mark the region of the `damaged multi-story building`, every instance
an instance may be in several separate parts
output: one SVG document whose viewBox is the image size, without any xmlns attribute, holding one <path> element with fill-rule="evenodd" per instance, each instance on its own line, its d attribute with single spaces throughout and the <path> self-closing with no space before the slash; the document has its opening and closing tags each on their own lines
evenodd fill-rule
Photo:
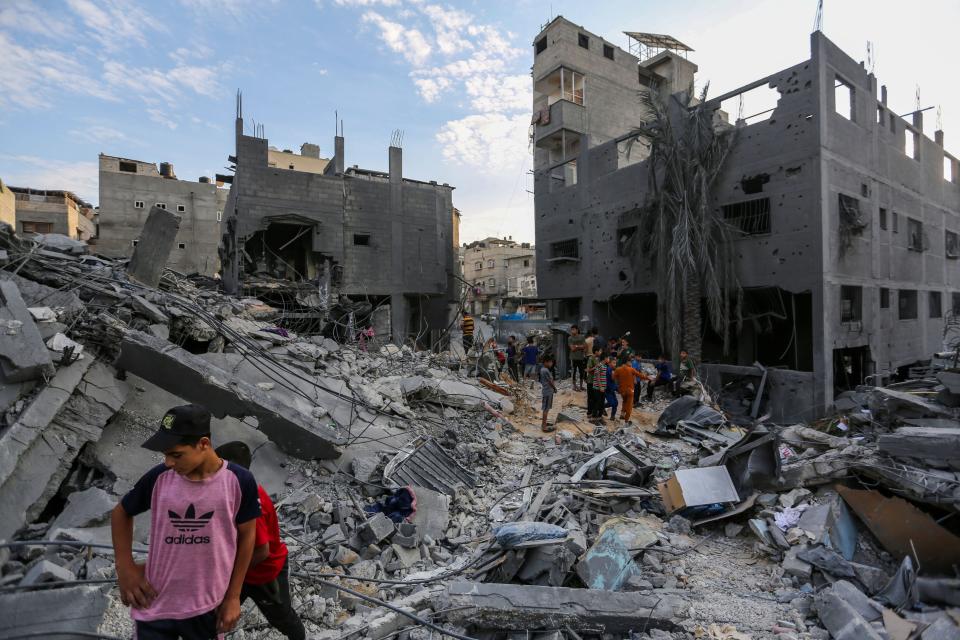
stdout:
<svg viewBox="0 0 960 640">
<path fill-rule="evenodd" d="M 185 274 L 197 273 L 211 277 L 219 270 L 218 253 L 221 221 L 228 191 L 204 175 L 195 182 L 177 178 L 172 164 L 168 162 L 155 163 L 101 154 L 99 158 L 99 220 L 100 236 L 96 251 L 112 258 L 129 257 L 140 240 L 140 235 L 150 209 L 154 206 L 176 213 L 180 220 L 175 247 L 171 253 L 167 267 Z"/>
<path fill-rule="evenodd" d="M 530 243 L 513 241 L 512 236 L 503 238 L 491 237 L 465 244 L 459 252 L 465 279 L 470 285 L 467 291 L 466 304 L 468 310 L 475 314 L 497 314 L 517 312 L 525 297 L 529 301 L 536 298 L 535 249 Z"/>
<path fill-rule="evenodd" d="M 716 108 L 717 127 L 735 127 L 732 149 L 712 190 L 713 207 L 736 231 L 735 260 L 744 295 L 742 326 L 725 353 L 721 338 L 707 329 L 703 347 L 704 369 L 722 383 L 756 362 L 769 368 L 768 393 L 779 421 L 821 414 L 833 405 L 834 396 L 863 382 L 882 381 L 941 350 L 945 327 L 960 311 L 960 169 L 957 158 L 945 151 L 943 130 L 926 135 L 923 110 L 900 116 L 887 106 L 887 91 L 865 65 L 854 60 L 818 31 L 810 35 L 811 58 L 708 100 L 706 107 Z M 660 350 L 656 324 L 657 303 L 652 272 L 629 254 L 643 244 L 633 241 L 650 186 L 649 148 L 637 134 L 646 116 L 637 93 L 653 90 L 665 98 L 690 89 L 697 67 L 687 57 L 692 49 L 671 36 L 628 32 L 630 52 L 622 49 L 558 16 L 534 40 L 533 87 L 537 269 L 539 295 L 552 301 L 549 315 L 569 321 L 588 320 L 609 335 L 631 330 L 635 346 L 652 356 Z M 770 94 L 769 107 L 754 112 L 741 106 L 763 91 Z"/>
<path fill-rule="evenodd" d="M 14 214 L 16 231 L 21 234 L 61 234 L 76 240 L 91 241 L 96 235 L 96 229 L 94 209 L 90 204 L 82 200 L 70 191 L 9 187 L 14 196 Z"/>
<path fill-rule="evenodd" d="M 448 326 L 453 302 L 458 298 L 456 251 L 453 241 L 457 219 L 452 202 L 453 186 L 404 178 L 399 140 L 389 147 L 388 172 L 346 166 L 344 136 L 336 135 L 333 156 L 321 169 L 271 163 L 268 141 L 262 134 L 246 135 L 238 101 L 233 175 L 221 176 L 232 183 L 225 213 L 221 250 L 224 288 L 229 292 L 264 296 L 284 308 L 284 320 L 319 318 L 332 304 L 345 298 L 382 312 L 375 319 L 350 318 L 360 330 L 367 323 L 401 343 L 414 336 L 429 344 L 429 332 Z"/>
</svg>

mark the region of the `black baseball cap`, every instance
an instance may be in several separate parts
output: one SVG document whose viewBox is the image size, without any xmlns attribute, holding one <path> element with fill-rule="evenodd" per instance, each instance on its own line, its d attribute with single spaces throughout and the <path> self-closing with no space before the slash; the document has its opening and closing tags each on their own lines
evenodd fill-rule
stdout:
<svg viewBox="0 0 960 640">
<path fill-rule="evenodd" d="M 210 423 L 211 415 L 209 411 L 200 405 L 190 404 L 171 408 L 162 419 L 158 431 L 140 446 L 153 451 L 162 452 L 169 450 L 181 444 L 184 437 L 198 437 L 210 435 Z"/>
</svg>

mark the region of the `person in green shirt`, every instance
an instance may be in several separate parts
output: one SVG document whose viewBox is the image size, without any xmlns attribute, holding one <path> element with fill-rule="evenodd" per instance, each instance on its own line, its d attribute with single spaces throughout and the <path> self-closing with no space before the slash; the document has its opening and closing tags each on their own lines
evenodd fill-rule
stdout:
<svg viewBox="0 0 960 640">
<path fill-rule="evenodd" d="M 683 383 L 688 380 L 696 380 L 696 368 L 693 360 L 685 349 L 680 350 L 679 365 L 679 375 L 674 377 L 673 386 L 675 396 L 680 392 L 680 388 Z"/>
<path fill-rule="evenodd" d="M 623 336 L 620 341 L 620 348 L 617 355 L 617 367 L 632 361 L 635 352 L 630 346 L 627 336 Z"/>
<path fill-rule="evenodd" d="M 572 382 L 574 391 L 582 391 L 585 385 L 587 348 L 586 339 L 580 332 L 577 324 L 570 327 L 570 334 L 568 338 L 568 345 L 570 352 L 570 357 L 572 368 Z"/>
</svg>

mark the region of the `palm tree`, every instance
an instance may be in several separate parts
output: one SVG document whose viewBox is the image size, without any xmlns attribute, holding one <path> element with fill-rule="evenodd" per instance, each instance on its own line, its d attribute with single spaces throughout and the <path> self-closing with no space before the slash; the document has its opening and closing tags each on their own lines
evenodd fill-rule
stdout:
<svg viewBox="0 0 960 640">
<path fill-rule="evenodd" d="M 638 228 L 640 241 L 634 253 L 634 266 L 639 266 L 644 258 L 649 261 L 655 281 L 658 330 L 661 344 L 675 354 L 684 347 L 698 362 L 701 356 L 703 331 L 700 300 L 705 297 L 711 327 L 723 338 L 725 352 L 732 319 L 739 325 L 739 312 L 742 293 L 735 267 L 732 241 L 735 231 L 712 204 L 711 191 L 732 146 L 735 128 L 716 128 L 714 116 L 716 109 L 705 105 L 707 86 L 697 101 L 690 91 L 670 96 L 666 104 L 655 89 L 641 93 L 641 100 L 652 118 L 635 132 L 650 144 L 648 198 L 640 213 Z"/>
</svg>

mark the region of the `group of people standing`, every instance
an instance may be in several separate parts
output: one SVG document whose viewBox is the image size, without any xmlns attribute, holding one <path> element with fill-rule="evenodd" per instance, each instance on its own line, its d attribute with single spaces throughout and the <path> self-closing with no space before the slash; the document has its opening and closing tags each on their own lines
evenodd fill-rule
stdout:
<svg viewBox="0 0 960 640">
<path fill-rule="evenodd" d="M 607 416 L 606 411 L 610 409 L 609 417 L 615 420 L 620 407 L 620 418 L 627 423 L 631 419 L 633 407 L 639 403 L 642 386 L 646 382 L 646 401 L 653 402 L 656 387 L 669 386 L 675 394 L 684 380 L 696 377 L 695 364 L 684 349 L 680 353 L 680 376 L 673 372 L 672 364 L 665 355 L 660 355 L 655 364 L 656 376 L 643 371 L 640 355 L 629 344 L 628 334 L 608 342 L 594 326 L 587 335 L 581 334 L 578 326 L 573 325 L 568 340 L 572 370 L 572 383 L 575 391 L 585 391 L 587 395 L 587 411 L 590 421 L 596 424 L 602 424 Z"/>
</svg>

